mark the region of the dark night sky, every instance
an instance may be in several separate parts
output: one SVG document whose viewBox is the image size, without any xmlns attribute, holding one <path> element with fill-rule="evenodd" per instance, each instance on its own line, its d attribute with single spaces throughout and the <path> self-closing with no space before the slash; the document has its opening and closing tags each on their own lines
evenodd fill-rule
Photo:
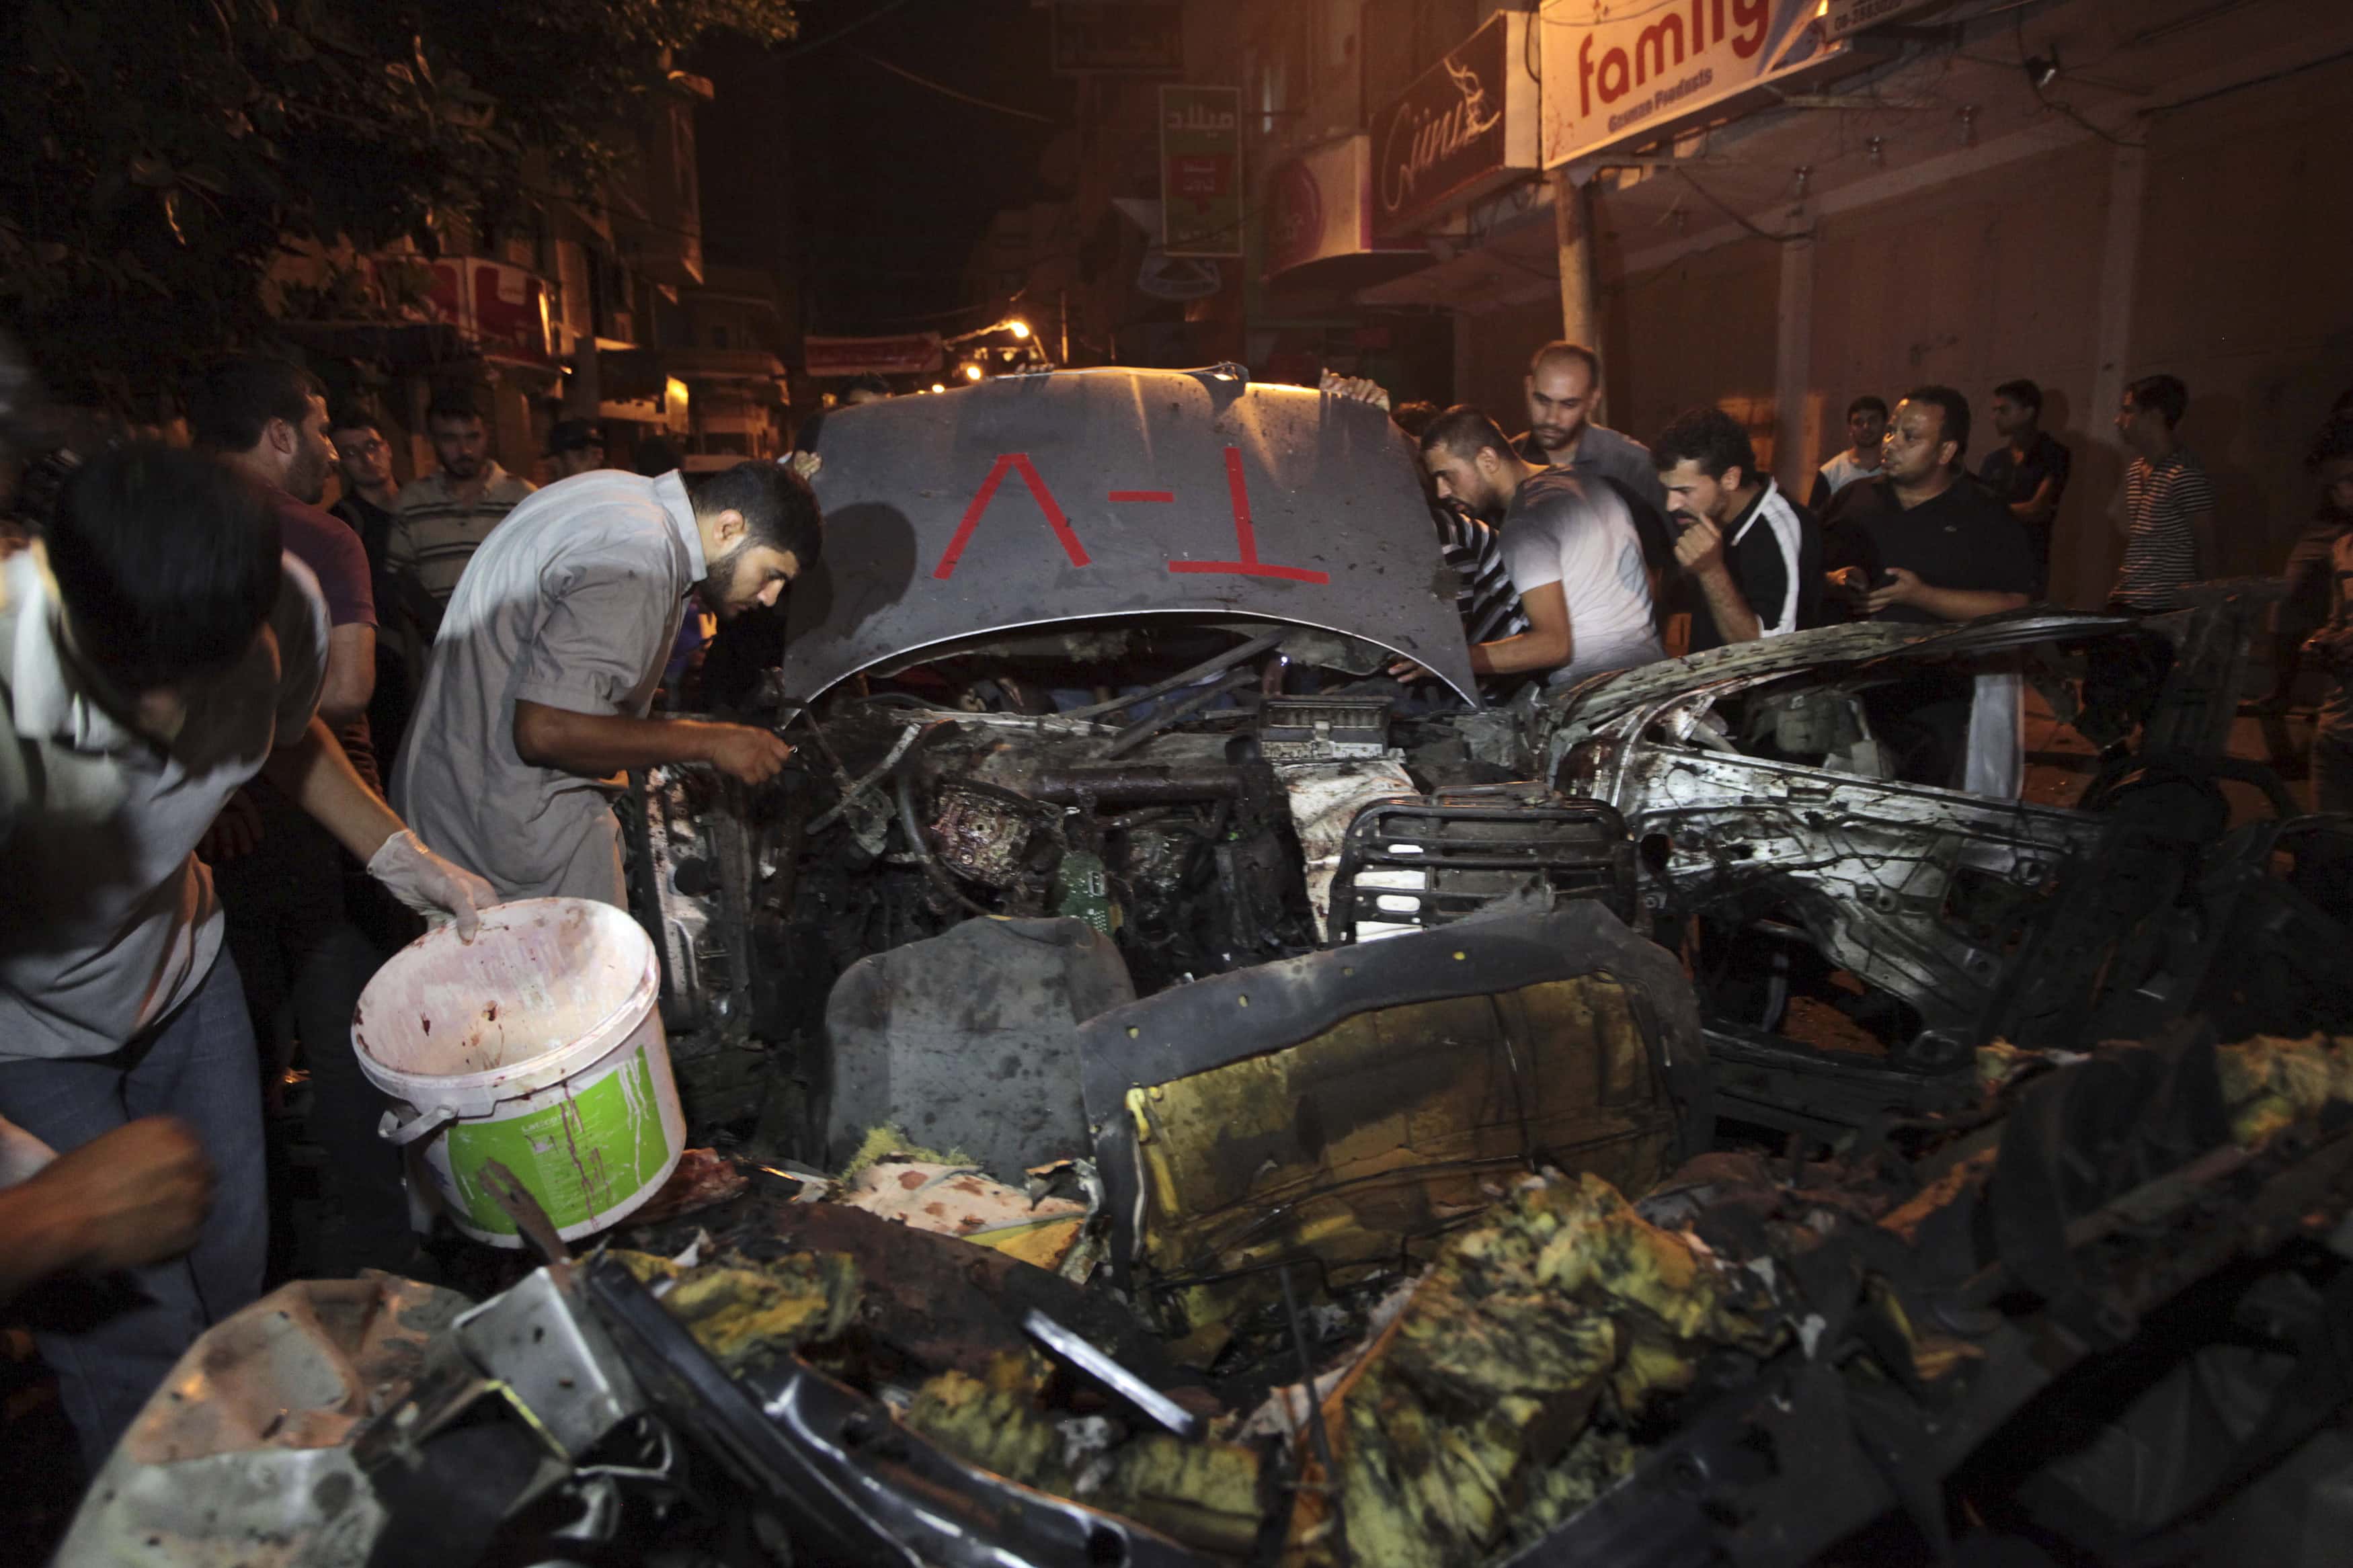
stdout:
<svg viewBox="0 0 2353 1568">
<path fill-rule="evenodd" d="M 1074 84 L 1050 74 L 1049 12 L 1024 0 L 801 0 L 801 44 L 766 54 L 739 45 L 705 50 L 694 68 L 712 78 L 718 96 L 698 117 L 706 255 L 714 262 L 780 267 L 803 278 L 807 326 L 821 334 L 889 331 L 940 324 L 920 319 L 963 303 L 961 274 L 973 243 L 997 209 L 1038 195 L 1037 163 L 1048 141 L 1072 118 Z M 869 55 L 965 93 L 1049 117 L 1051 126 L 959 102 L 885 71 Z M 874 18 L 828 44 L 821 40 L 865 16 Z"/>
</svg>

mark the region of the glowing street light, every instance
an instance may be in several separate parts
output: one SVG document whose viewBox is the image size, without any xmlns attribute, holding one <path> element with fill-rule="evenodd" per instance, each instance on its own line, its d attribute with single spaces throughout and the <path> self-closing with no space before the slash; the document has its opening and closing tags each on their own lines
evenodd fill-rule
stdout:
<svg viewBox="0 0 2353 1568">
<path fill-rule="evenodd" d="M 1032 334 L 1032 330 L 1027 321 L 1017 318 L 1008 322 L 1008 329 L 1016 339 L 1027 341 Z"/>
<path fill-rule="evenodd" d="M 963 366 L 963 374 L 967 381 L 977 383 L 983 376 L 983 370 L 978 363 L 968 363 Z"/>
</svg>

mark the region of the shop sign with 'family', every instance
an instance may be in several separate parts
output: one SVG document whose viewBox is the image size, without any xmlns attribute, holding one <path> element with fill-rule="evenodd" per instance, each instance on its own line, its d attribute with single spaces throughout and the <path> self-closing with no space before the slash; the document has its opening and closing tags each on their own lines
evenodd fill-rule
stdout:
<svg viewBox="0 0 2353 1568">
<path fill-rule="evenodd" d="M 1545 0 L 1538 14 L 1543 103 L 1543 160 L 1547 168 L 1572 162 L 1620 143 L 1660 134 L 1768 81 L 1823 65 L 1843 47 L 1827 41 L 1820 22 L 1822 0 Z"/>
</svg>

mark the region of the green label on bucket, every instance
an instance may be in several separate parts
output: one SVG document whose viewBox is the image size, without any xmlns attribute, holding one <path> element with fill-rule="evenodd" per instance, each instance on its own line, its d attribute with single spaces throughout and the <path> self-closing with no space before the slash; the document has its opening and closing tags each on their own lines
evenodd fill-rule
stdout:
<svg viewBox="0 0 2353 1568">
<path fill-rule="evenodd" d="M 656 1094 L 653 1069 L 641 1050 L 625 1067 L 582 1089 L 559 1084 L 545 1107 L 504 1120 L 460 1121 L 444 1134 L 449 1169 L 470 1219 L 480 1230 L 510 1235 L 516 1229 L 478 1177 L 481 1165 L 495 1159 L 519 1177 L 559 1230 L 603 1216 L 656 1178 L 670 1153 Z"/>
</svg>

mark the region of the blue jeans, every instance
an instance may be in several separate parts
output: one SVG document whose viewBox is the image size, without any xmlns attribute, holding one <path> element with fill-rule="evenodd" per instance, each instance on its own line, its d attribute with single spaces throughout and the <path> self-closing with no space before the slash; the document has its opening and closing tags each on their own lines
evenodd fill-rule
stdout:
<svg viewBox="0 0 2353 1568">
<path fill-rule="evenodd" d="M 415 1247 L 398 1153 L 376 1135 L 376 1122 L 390 1103 L 364 1076 L 351 1041 L 351 1022 L 362 992 L 383 961 L 383 954 L 351 917 L 344 852 L 322 827 L 266 782 L 250 785 L 265 826 L 258 846 L 211 868 L 226 920 L 226 952 L 234 956 L 254 1027 L 265 1037 L 282 1004 L 290 1003 L 312 1093 L 308 1135 L 327 1157 L 319 1173 L 324 1211 L 317 1253 L 298 1272 L 343 1278 L 366 1266 L 405 1273 Z"/>
<path fill-rule="evenodd" d="M 108 1057 L 0 1062 L 0 1114 L 63 1153 L 138 1117 L 168 1113 L 188 1124 L 215 1167 L 215 1200 L 194 1249 L 180 1258 L 136 1271 L 101 1315 L 35 1334 L 43 1355 L 59 1378 L 62 1401 L 92 1475 L 184 1352 L 206 1328 L 248 1305 L 258 1296 L 265 1262 L 267 1223 L 262 1123 L 257 1051 L 236 966 L 226 947 L 193 996 L 159 1026 Z"/>
</svg>

